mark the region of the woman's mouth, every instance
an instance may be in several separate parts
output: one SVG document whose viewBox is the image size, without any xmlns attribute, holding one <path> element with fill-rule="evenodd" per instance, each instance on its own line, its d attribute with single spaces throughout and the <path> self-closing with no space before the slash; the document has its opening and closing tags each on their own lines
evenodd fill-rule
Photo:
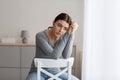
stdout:
<svg viewBox="0 0 120 80">
<path fill-rule="evenodd" d="M 61 33 L 57 32 L 56 34 L 60 36 L 61 36 Z"/>
</svg>

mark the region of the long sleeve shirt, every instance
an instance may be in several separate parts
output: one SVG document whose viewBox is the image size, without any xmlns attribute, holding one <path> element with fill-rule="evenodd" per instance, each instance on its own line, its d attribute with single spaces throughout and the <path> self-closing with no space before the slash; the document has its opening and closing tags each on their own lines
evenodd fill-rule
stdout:
<svg viewBox="0 0 120 80">
<path fill-rule="evenodd" d="M 57 59 L 62 57 L 63 58 L 67 58 L 71 56 L 72 51 L 73 41 L 74 37 L 73 34 L 67 33 L 63 36 L 53 45 L 50 41 L 46 33 L 44 32 L 46 31 L 43 31 L 36 34 L 36 52 L 35 56 L 33 59 L 30 71 L 31 72 L 29 73 L 34 72 L 38 70 L 36 69 L 34 63 L 34 58 L 43 58 L 52 59 Z"/>
</svg>

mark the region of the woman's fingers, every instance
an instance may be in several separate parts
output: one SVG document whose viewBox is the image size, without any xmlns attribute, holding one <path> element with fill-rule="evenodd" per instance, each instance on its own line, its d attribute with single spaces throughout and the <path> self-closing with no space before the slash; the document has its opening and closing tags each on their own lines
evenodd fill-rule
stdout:
<svg viewBox="0 0 120 80">
<path fill-rule="evenodd" d="M 73 22 L 71 26 L 72 30 L 72 32 L 75 32 L 77 30 L 78 26 L 79 26 L 77 22 Z"/>
</svg>

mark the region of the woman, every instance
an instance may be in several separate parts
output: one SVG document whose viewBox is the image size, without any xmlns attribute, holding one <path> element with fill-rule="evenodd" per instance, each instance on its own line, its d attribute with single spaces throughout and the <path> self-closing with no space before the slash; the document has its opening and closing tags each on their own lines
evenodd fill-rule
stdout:
<svg viewBox="0 0 120 80">
<path fill-rule="evenodd" d="M 69 58 L 71 55 L 72 51 L 73 41 L 74 35 L 73 35 L 78 26 L 78 24 L 74 22 L 72 22 L 71 18 L 68 14 L 64 13 L 62 13 L 58 15 L 53 22 L 53 26 L 48 28 L 48 29 L 45 30 L 36 34 L 36 53 L 35 58 L 42 58 L 53 59 L 57 59 L 61 57 L 65 58 Z M 27 80 L 37 80 L 37 69 L 35 67 L 34 62 L 32 62 L 31 69 L 28 76 L 27 75 Z M 59 69 L 53 68 L 51 69 L 47 68 L 46 70 L 52 73 L 52 74 L 56 74 L 61 70 Z M 46 80 L 50 77 L 48 76 L 43 73 L 41 75 L 41 80 Z M 62 79 L 63 80 L 67 80 L 67 73 L 65 73 L 59 77 Z M 72 80 L 79 80 L 79 79 L 75 77 L 72 74 Z"/>
</svg>

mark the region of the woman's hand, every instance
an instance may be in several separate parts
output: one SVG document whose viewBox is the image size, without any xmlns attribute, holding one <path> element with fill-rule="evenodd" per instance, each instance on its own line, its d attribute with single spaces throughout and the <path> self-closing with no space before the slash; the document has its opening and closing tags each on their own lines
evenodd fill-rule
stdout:
<svg viewBox="0 0 120 80">
<path fill-rule="evenodd" d="M 79 25 L 78 26 L 77 22 L 72 22 L 72 24 L 71 24 L 69 29 L 68 32 L 70 33 L 74 33 L 77 29 Z"/>
</svg>

